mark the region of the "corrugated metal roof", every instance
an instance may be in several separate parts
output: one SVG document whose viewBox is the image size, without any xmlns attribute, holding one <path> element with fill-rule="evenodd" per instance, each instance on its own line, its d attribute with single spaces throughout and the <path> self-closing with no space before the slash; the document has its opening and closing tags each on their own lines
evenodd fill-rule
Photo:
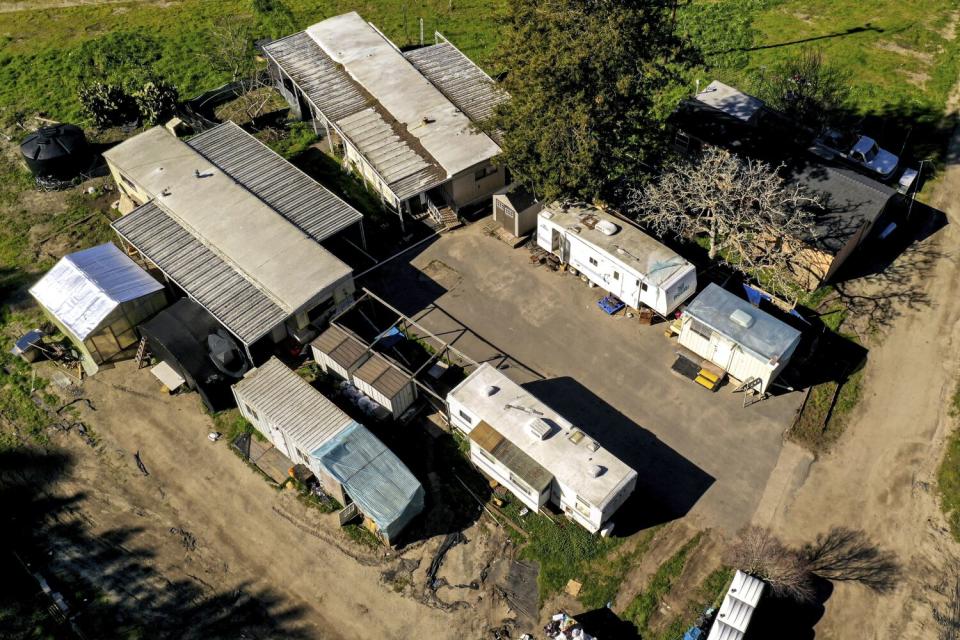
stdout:
<svg viewBox="0 0 960 640">
<path fill-rule="evenodd" d="M 289 314 L 242 274 L 209 248 L 175 220 L 154 201 L 150 201 L 111 224 L 117 233 L 134 246 L 241 340 L 248 345 L 284 321 Z"/>
<path fill-rule="evenodd" d="M 404 56 L 459 109 L 475 122 L 483 122 L 491 117 L 496 106 L 507 99 L 507 94 L 498 89 L 494 81 L 455 46 L 448 42 L 442 42 L 437 44 L 405 52 Z"/>
<path fill-rule="evenodd" d="M 318 242 L 322 241 L 362 219 L 361 213 L 325 188 L 234 123 L 229 121 L 191 138 L 187 144 L 233 178 L 244 187 Z"/>
<path fill-rule="evenodd" d="M 764 582 L 739 570 L 738 569 L 720 607 L 709 634 L 707 640 L 741 640 L 748 629 L 753 614 L 765 587 Z"/>
<path fill-rule="evenodd" d="M 271 42 L 262 48 L 275 61 L 328 120 L 335 122 L 366 107 L 370 101 L 356 85 L 340 65 L 335 64 L 317 43 L 305 31 Z"/>
<path fill-rule="evenodd" d="M 373 354 L 353 375 L 382 393 L 388 398 L 393 398 L 410 383 L 409 377 L 380 354 Z"/>
<path fill-rule="evenodd" d="M 475 428 L 470 432 L 469 437 L 506 467 L 540 494 L 548 486 L 553 479 L 553 475 L 541 465 L 506 438 L 486 422 L 481 420 Z"/>
<path fill-rule="evenodd" d="M 710 283 L 704 291 L 697 295 L 683 313 L 723 335 L 762 359 L 780 358 L 795 342 L 801 336 L 799 331 L 724 289 L 714 283 Z M 749 318 L 751 323 L 748 327 L 738 323 L 731 317 L 735 312 L 741 317 Z"/>
<path fill-rule="evenodd" d="M 303 453 L 311 453 L 356 422 L 297 374 L 274 356 L 264 364 L 248 373 L 244 378 L 233 386 L 236 397 L 254 408 L 258 415 L 280 430 L 292 440 Z"/>
<path fill-rule="evenodd" d="M 340 129 L 383 178 L 396 196 L 402 200 L 440 184 L 446 179 L 446 175 L 440 167 L 425 158 L 419 153 L 372 107 L 337 121 Z"/>
<path fill-rule="evenodd" d="M 328 356 L 336 363 L 349 371 L 361 360 L 366 357 L 368 350 L 360 341 L 336 326 L 331 326 L 311 342 L 312 346 Z"/>
<path fill-rule="evenodd" d="M 44 307 L 79 338 L 84 340 L 99 327 L 100 323 L 120 304 L 142 297 L 163 289 L 163 285 L 142 269 L 111 242 L 66 255 L 30 289 L 31 295 Z"/>
<path fill-rule="evenodd" d="M 393 453 L 363 425 L 353 423 L 312 452 L 328 472 L 340 482 L 365 515 L 374 521 L 382 531 L 392 538 L 415 516 L 424 509 L 424 491 L 420 483 L 397 456 Z"/>
</svg>

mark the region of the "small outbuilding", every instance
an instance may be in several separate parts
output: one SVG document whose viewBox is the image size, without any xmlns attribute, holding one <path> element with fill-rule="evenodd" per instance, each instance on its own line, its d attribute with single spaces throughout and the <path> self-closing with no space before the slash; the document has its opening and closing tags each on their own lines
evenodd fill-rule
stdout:
<svg viewBox="0 0 960 640">
<path fill-rule="evenodd" d="M 352 381 L 354 371 L 368 359 L 369 353 L 368 347 L 355 337 L 349 334 L 338 326 L 332 325 L 311 342 L 311 348 L 314 358 L 320 369 L 326 373 L 331 373 L 347 381 Z"/>
<path fill-rule="evenodd" d="M 505 231 L 518 238 L 529 235 L 537 228 L 537 215 L 543 207 L 543 203 L 537 200 L 533 193 L 518 185 L 514 185 L 493 195 L 493 219 L 500 224 Z"/>
<path fill-rule="evenodd" d="M 116 361 L 128 356 L 127 350 L 138 344 L 137 325 L 154 315 L 166 306 L 167 302 L 164 286 L 111 243 L 107 243 L 65 256 L 29 290 L 31 294 L 54 324 L 72 341 L 80 353 L 82 366 L 88 375 L 96 374 L 100 365 Z"/>
<path fill-rule="evenodd" d="M 391 544 L 412 519 L 423 511 L 425 493 L 421 484 L 403 463 L 384 444 L 362 425 L 354 422 L 331 438 L 314 453 L 322 466 L 343 488 L 344 493 L 353 500 L 365 517 L 366 525 L 387 544 Z"/>
<path fill-rule="evenodd" d="M 379 353 L 374 353 L 356 370 L 353 376 L 353 384 L 363 393 L 380 405 L 387 409 L 394 417 L 398 417 L 412 405 L 417 397 L 417 390 L 413 379 Z"/>
<path fill-rule="evenodd" d="M 759 379 L 758 392 L 765 393 L 769 386 L 788 364 L 801 339 L 801 332 L 715 284 L 713 282 L 688 305 L 682 315 L 678 343 L 703 358 L 713 363 L 743 384 Z"/>
</svg>

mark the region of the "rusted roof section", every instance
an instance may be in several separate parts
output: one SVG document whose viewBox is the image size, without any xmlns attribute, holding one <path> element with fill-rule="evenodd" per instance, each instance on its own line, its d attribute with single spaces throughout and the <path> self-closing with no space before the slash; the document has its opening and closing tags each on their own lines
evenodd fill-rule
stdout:
<svg viewBox="0 0 960 640">
<path fill-rule="evenodd" d="M 486 451 L 518 477 L 539 493 L 545 489 L 553 479 L 553 475 L 541 465 L 498 432 L 488 423 L 481 420 L 478 424 L 469 434 L 469 438 Z"/>
<path fill-rule="evenodd" d="M 360 341 L 336 326 L 331 326 L 311 342 L 312 346 L 327 356 L 337 364 L 349 371 L 353 370 L 358 363 L 366 357 L 368 350 Z"/>
<path fill-rule="evenodd" d="M 393 398 L 403 390 L 410 382 L 409 378 L 401 370 L 379 354 L 375 354 L 355 371 L 354 376 L 382 393 L 388 398 Z"/>
</svg>

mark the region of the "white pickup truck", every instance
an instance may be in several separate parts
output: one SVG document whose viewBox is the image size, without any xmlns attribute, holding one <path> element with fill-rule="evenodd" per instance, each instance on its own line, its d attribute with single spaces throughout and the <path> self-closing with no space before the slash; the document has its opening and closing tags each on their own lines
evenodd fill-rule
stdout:
<svg viewBox="0 0 960 640">
<path fill-rule="evenodd" d="M 900 159 L 894 154 L 878 146 L 875 140 L 867 136 L 843 132 L 830 129 L 816 139 L 810 150 L 815 154 L 825 159 L 841 161 L 883 182 L 892 182 L 900 165 Z M 905 193 L 910 190 L 917 176 L 917 170 L 907 169 L 902 172 L 897 183 L 898 191 Z"/>
</svg>

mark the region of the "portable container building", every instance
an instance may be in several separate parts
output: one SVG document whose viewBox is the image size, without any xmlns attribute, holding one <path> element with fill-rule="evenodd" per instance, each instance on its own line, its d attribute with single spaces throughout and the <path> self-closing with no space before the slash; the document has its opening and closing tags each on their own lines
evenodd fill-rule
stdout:
<svg viewBox="0 0 960 640">
<path fill-rule="evenodd" d="M 359 340 L 338 327 L 332 325 L 311 342 L 311 348 L 314 358 L 318 365 L 324 372 L 331 373 L 347 381 L 352 381 L 354 371 L 370 357 L 369 348 Z"/>
<path fill-rule="evenodd" d="M 711 282 L 686 308 L 682 316 L 678 343 L 713 363 L 741 382 L 760 379 L 759 392 L 766 392 L 770 384 L 786 366 L 800 342 L 801 332 Z"/>
<path fill-rule="evenodd" d="M 100 365 L 121 359 L 138 343 L 137 325 L 151 317 L 166 306 L 166 297 L 163 285 L 151 276 L 110 242 L 65 256 L 31 288 L 30 292 L 56 326 L 66 335 L 80 352 L 82 366 L 89 375 L 96 373 Z"/>
<path fill-rule="evenodd" d="M 397 456 L 367 429 L 358 423 L 354 423 L 324 443 L 315 453 L 321 464 L 336 481 L 340 483 L 344 491 L 362 512 L 368 525 L 386 544 L 391 544 L 416 515 L 423 511 L 425 493 L 421 484 Z"/>
<path fill-rule="evenodd" d="M 411 376 L 406 374 L 380 354 L 373 354 L 354 372 L 352 380 L 357 389 L 388 410 L 394 417 L 398 417 L 412 405 L 417 396 L 416 386 Z"/>
<path fill-rule="evenodd" d="M 696 291 L 696 269 L 692 264 L 664 245 L 637 228 L 593 206 L 555 202 L 545 207 L 538 215 L 537 242 L 540 247 L 559 257 L 562 263 L 570 265 L 598 286 L 613 294 L 630 307 L 637 309 L 643 304 L 666 317 Z"/>
<path fill-rule="evenodd" d="M 402 462 L 362 425 L 351 418 L 297 374 L 274 357 L 261 366 L 252 370 L 232 388 L 241 414 L 282 453 L 293 462 L 303 464 L 313 472 L 325 491 L 345 506 L 354 503 L 377 534 L 389 543 L 424 507 L 424 489 Z"/>
<path fill-rule="evenodd" d="M 544 205 L 522 186 L 515 185 L 493 195 L 493 220 L 499 223 L 507 232 L 519 238 L 528 235 L 537 228 L 537 215 Z"/>
<path fill-rule="evenodd" d="M 451 424 L 469 436 L 471 461 L 485 474 L 506 487 L 528 508 L 538 511 L 550 500 L 573 520 L 591 532 L 599 532 L 633 491 L 638 477 L 636 472 L 592 438 L 489 364 L 485 362 L 447 395 Z"/>
</svg>

